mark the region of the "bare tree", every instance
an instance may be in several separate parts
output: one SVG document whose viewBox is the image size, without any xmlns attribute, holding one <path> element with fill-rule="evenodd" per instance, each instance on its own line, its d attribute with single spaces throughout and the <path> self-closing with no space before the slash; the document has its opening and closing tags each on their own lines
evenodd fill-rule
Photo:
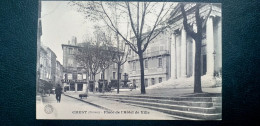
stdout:
<svg viewBox="0 0 260 126">
<path fill-rule="evenodd" d="M 119 93 L 120 79 L 120 73 L 119 75 L 121 67 L 127 60 L 129 53 L 129 49 L 127 45 L 123 43 L 121 44 L 124 44 L 120 50 L 119 43 L 119 39 L 117 34 L 117 49 L 115 51 L 115 56 L 113 60 L 113 62 L 117 64 L 117 74 L 118 72 L 117 81 L 117 93 Z"/>
<path fill-rule="evenodd" d="M 212 8 L 212 6 L 211 6 L 209 11 L 204 21 L 200 14 L 200 9 L 202 5 L 203 4 L 197 3 L 196 2 L 195 9 L 195 16 L 197 32 L 194 31 L 192 27 L 188 25 L 187 20 L 187 16 L 185 8 L 184 8 L 186 4 L 182 3 L 181 2 L 180 7 L 182 14 L 183 18 L 183 22 L 184 28 L 188 35 L 190 35 L 195 41 L 195 51 L 196 49 L 195 56 L 195 65 L 194 72 L 195 70 L 194 83 L 194 93 L 200 93 L 202 92 L 201 83 L 201 55 L 202 37 L 202 30 L 205 26 L 207 20 L 211 12 Z M 187 4 L 187 6 L 191 6 L 189 5 Z"/>
<path fill-rule="evenodd" d="M 88 70 L 92 77 L 91 79 L 95 82 L 94 83 L 93 87 L 95 87 L 96 79 L 95 81 L 95 76 L 100 73 L 103 72 L 104 75 L 104 70 L 107 69 L 112 62 L 113 58 L 113 55 L 108 51 L 111 47 L 104 42 L 101 41 L 103 40 L 98 39 L 98 41 L 92 41 L 84 43 L 79 47 L 79 51 L 76 55 L 75 53 L 75 59 L 79 62 L 81 66 Z M 100 37 L 98 38 L 103 38 L 101 37 Z M 94 90 L 93 93 L 95 92 Z"/>
<path fill-rule="evenodd" d="M 84 13 L 88 19 L 96 20 L 101 19 L 109 28 L 121 37 L 124 41 L 139 57 L 140 64 L 141 82 L 141 94 L 145 94 L 144 75 L 143 53 L 147 48 L 150 42 L 155 38 L 163 31 L 168 28 L 168 24 L 165 21 L 168 15 L 175 4 L 171 3 L 163 2 L 100 2 L 72 2 L 79 7 L 79 11 Z M 123 20 L 129 20 L 131 28 L 130 31 L 134 34 L 132 38 L 126 38 L 124 35 L 124 31 L 119 28 L 116 22 L 112 17 L 116 14 L 120 14 L 120 18 Z M 145 31 L 148 27 L 152 27 L 150 31 Z M 118 11 L 118 13 L 113 13 L 113 10 Z"/>
</svg>

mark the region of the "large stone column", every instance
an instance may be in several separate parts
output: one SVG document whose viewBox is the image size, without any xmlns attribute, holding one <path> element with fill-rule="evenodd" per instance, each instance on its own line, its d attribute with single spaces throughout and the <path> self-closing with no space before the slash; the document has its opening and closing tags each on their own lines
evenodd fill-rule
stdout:
<svg viewBox="0 0 260 126">
<path fill-rule="evenodd" d="M 175 64 L 176 67 L 176 74 L 177 78 L 181 77 L 181 38 L 179 34 L 178 37 L 176 35 L 176 63 L 175 61 L 176 65 Z"/>
<path fill-rule="evenodd" d="M 218 62 L 218 71 L 221 67 L 222 69 L 222 20 L 220 19 L 218 23 L 218 27 L 217 25 L 218 29 L 218 32 L 217 30 L 218 34 L 218 50 L 216 51 L 217 53 L 217 58 L 216 58 Z"/>
<path fill-rule="evenodd" d="M 181 77 L 186 77 L 187 73 L 187 68 L 186 70 L 187 66 L 187 45 L 186 36 L 186 32 L 183 27 L 181 34 Z"/>
<path fill-rule="evenodd" d="M 192 76 L 194 76 L 195 72 L 195 61 L 196 47 L 196 43 L 194 39 L 192 37 Z M 197 28 L 195 24 L 193 24 L 193 29 L 196 33 L 197 32 Z"/>
<path fill-rule="evenodd" d="M 194 39 L 192 39 L 192 76 L 194 76 L 195 70 L 195 52 L 196 54 L 195 44 L 196 44 Z"/>
<path fill-rule="evenodd" d="M 176 47 L 175 49 L 176 43 L 176 35 L 174 33 L 170 36 L 172 37 L 171 42 L 171 79 L 176 79 L 176 73 L 177 75 L 176 70 L 176 59 L 177 61 L 176 56 Z"/>
<path fill-rule="evenodd" d="M 213 21 L 212 17 L 209 17 L 208 22 L 207 20 L 206 31 L 207 49 L 207 70 L 206 75 L 213 76 L 214 72 L 214 53 L 213 55 L 214 49 L 214 43 L 213 28 Z"/>
<path fill-rule="evenodd" d="M 186 72 L 187 77 L 188 77 L 192 76 L 193 70 L 193 40 L 189 35 L 187 38 L 187 48 L 186 46 L 187 50 L 187 59 L 186 57 L 187 61 L 186 59 L 187 67 L 187 74 Z"/>
</svg>

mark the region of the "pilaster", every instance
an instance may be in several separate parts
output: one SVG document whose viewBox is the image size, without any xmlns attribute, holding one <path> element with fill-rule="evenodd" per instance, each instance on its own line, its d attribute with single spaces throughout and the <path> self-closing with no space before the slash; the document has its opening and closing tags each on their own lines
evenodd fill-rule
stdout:
<svg viewBox="0 0 260 126">
<path fill-rule="evenodd" d="M 207 70 L 206 75 L 208 75 L 213 76 L 214 72 L 214 53 L 213 55 L 214 51 L 214 43 L 213 28 L 213 21 L 212 17 L 209 17 L 208 22 L 207 20 L 206 31 L 207 49 Z"/>
<path fill-rule="evenodd" d="M 181 32 L 181 77 L 186 77 L 187 73 L 187 45 L 186 36 L 186 32 L 184 28 L 183 28 Z"/>
</svg>

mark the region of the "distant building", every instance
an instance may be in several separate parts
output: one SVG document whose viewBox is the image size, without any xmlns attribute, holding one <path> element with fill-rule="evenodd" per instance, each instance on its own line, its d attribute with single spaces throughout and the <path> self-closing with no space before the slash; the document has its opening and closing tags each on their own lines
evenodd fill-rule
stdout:
<svg viewBox="0 0 260 126">
<path fill-rule="evenodd" d="M 42 84 L 47 82 L 51 84 L 52 84 L 53 88 L 55 86 L 56 74 L 56 54 L 48 47 L 44 46 L 40 46 L 40 57 L 39 61 L 40 65 L 39 70 L 40 71 L 39 75 L 38 75 L 41 82 L 40 83 L 40 87 L 41 87 L 45 86 Z"/>
<path fill-rule="evenodd" d="M 62 44 L 63 56 L 63 77 L 62 82 L 67 92 L 68 91 L 86 91 L 89 83 L 89 80 L 93 80 L 93 76 L 87 73 L 89 72 L 81 66 L 76 60 L 74 56 L 75 53 L 79 50 L 83 43 L 77 43 L 77 39 L 76 37 L 72 37 L 72 41 L 68 41 L 68 44 Z M 111 82 L 111 80 L 116 80 L 117 78 L 117 68 L 116 64 L 112 64 L 109 68 L 105 70 L 105 75 L 104 75 L 101 73 L 100 73 L 95 76 L 95 80 L 98 81 L 102 80 L 106 80 L 107 82 Z M 122 75 L 121 72 L 120 73 L 119 72 L 121 78 Z M 122 71 L 123 67 L 119 70 Z"/>
<path fill-rule="evenodd" d="M 72 41 L 68 41 L 68 44 L 62 44 L 63 56 L 63 74 L 62 81 L 64 88 L 64 90 L 69 91 L 82 91 L 87 89 L 87 71 L 80 66 L 79 65 L 76 60 L 75 61 L 74 55 L 78 50 L 78 46 L 76 37 L 72 37 Z"/>
<path fill-rule="evenodd" d="M 47 55 L 49 60 L 48 61 L 50 65 L 51 72 L 50 77 L 51 80 L 50 80 L 52 84 L 55 84 L 56 74 L 56 60 L 57 56 L 56 55 L 49 47 L 45 47 L 47 52 Z"/>
<path fill-rule="evenodd" d="M 36 88 L 37 92 L 39 92 L 39 81 L 40 77 L 39 79 L 40 75 L 40 59 L 41 43 L 42 28 L 41 17 L 41 0 L 37 1 L 39 2 L 38 5 L 38 13 L 37 28 L 37 65 L 36 63 L 37 68 L 36 69 L 37 73 Z"/>
<path fill-rule="evenodd" d="M 63 67 L 59 61 L 56 61 L 56 68 L 55 81 L 55 85 L 56 87 L 58 83 L 59 84 L 62 85 L 61 81 L 63 77 Z"/>
<path fill-rule="evenodd" d="M 40 64 L 40 68 L 39 68 L 40 70 L 39 79 L 44 80 L 49 82 L 51 78 L 50 77 L 51 73 L 51 69 L 50 67 L 51 65 L 49 61 L 50 59 L 48 58 L 47 51 L 42 47 L 40 47 L 40 61 L 39 59 Z"/>
</svg>

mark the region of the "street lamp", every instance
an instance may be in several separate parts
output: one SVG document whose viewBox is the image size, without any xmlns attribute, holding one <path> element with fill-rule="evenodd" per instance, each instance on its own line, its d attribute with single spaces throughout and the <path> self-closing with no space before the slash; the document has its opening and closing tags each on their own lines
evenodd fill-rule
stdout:
<svg viewBox="0 0 260 126">
<path fill-rule="evenodd" d="M 128 74 L 126 73 L 124 73 L 124 86 L 126 86 L 128 81 Z"/>
<path fill-rule="evenodd" d="M 216 52 L 214 49 L 213 54 L 214 58 L 214 62 L 215 62 Z"/>
</svg>

